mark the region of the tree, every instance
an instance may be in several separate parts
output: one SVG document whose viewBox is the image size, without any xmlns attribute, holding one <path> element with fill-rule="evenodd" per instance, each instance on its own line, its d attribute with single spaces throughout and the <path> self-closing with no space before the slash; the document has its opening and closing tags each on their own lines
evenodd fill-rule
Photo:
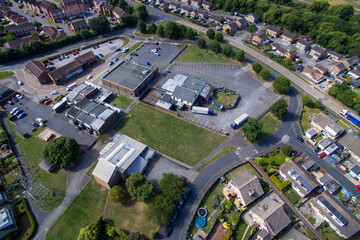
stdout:
<svg viewBox="0 0 360 240">
<path fill-rule="evenodd" d="M 228 27 L 226 30 L 226 33 L 229 35 L 231 35 L 231 31 Z"/>
<path fill-rule="evenodd" d="M 182 197 L 184 196 L 186 192 L 186 188 L 184 184 L 184 180 L 182 179 L 178 176 L 172 173 L 163 173 L 162 179 L 160 181 L 159 186 L 159 190 L 160 190 L 162 195 L 167 197 L 168 203 L 170 199 L 174 204 L 176 204 L 181 201 Z"/>
<path fill-rule="evenodd" d="M 243 61 L 245 56 L 245 52 L 242 50 L 238 50 L 238 51 L 235 56 L 236 60 L 239 61 Z"/>
<path fill-rule="evenodd" d="M 33 23 L 36 28 L 39 29 L 41 28 L 42 25 L 43 24 L 37 21 L 34 21 Z"/>
<path fill-rule="evenodd" d="M 148 238 L 144 237 L 144 235 L 138 232 L 131 232 L 128 238 L 128 240 L 145 240 Z"/>
<path fill-rule="evenodd" d="M 125 0 L 119 0 L 118 4 L 118 8 L 119 7 L 123 9 L 128 5 Z"/>
<path fill-rule="evenodd" d="M 148 18 L 148 11 L 147 13 L 146 6 L 144 4 L 140 3 L 136 3 L 134 6 L 134 15 L 140 19 L 144 21 Z"/>
<path fill-rule="evenodd" d="M 107 17 L 109 17 L 109 13 L 108 9 L 105 9 L 104 11 L 104 15 Z"/>
<path fill-rule="evenodd" d="M 210 28 L 210 30 L 209 28 L 206 32 L 207 37 L 211 38 L 209 39 L 214 39 L 215 35 L 215 31 L 214 30 Z"/>
<path fill-rule="evenodd" d="M 197 46 L 204 49 L 205 47 L 206 49 L 206 41 L 204 39 L 200 38 L 195 42 L 197 42 Z"/>
<path fill-rule="evenodd" d="M 354 8 L 352 5 L 348 4 L 335 4 L 337 5 L 332 5 L 330 9 L 329 10 L 329 14 L 333 16 L 336 16 L 347 21 L 354 15 Z"/>
<path fill-rule="evenodd" d="M 126 192 L 121 186 L 117 185 L 115 185 L 112 189 L 111 187 L 110 194 L 110 199 L 115 202 L 119 202 L 125 199 L 126 193 Z"/>
<path fill-rule="evenodd" d="M 137 25 L 137 31 L 138 29 L 141 33 L 145 33 L 147 32 L 146 29 L 146 25 L 144 21 L 140 19 L 139 18 Z"/>
<path fill-rule="evenodd" d="M 132 199 L 142 201 L 146 201 L 150 199 L 153 195 L 154 185 L 152 185 L 150 181 L 147 181 L 145 176 L 140 173 L 135 173 L 126 179 L 126 186 L 130 195 L 131 195 Z"/>
<path fill-rule="evenodd" d="M 224 37 L 222 33 L 219 32 L 215 34 L 214 39 L 218 41 L 218 42 L 222 42 Z"/>
<path fill-rule="evenodd" d="M 179 30 L 177 24 L 174 22 L 170 21 L 166 23 L 164 31 L 165 31 L 165 36 L 171 39 L 177 39 L 179 36 Z"/>
<path fill-rule="evenodd" d="M 121 22 L 123 25 L 123 26 L 127 27 L 125 26 L 130 26 L 136 24 L 138 20 L 135 16 L 127 14 L 120 17 Z"/>
<path fill-rule="evenodd" d="M 303 105 L 304 105 L 311 108 L 312 107 L 314 107 L 314 103 L 311 97 L 307 95 L 305 95 L 302 99 L 302 101 Z"/>
<path fill-rule="evenodd" d="M 267 80 L 271 77 L 271 73 L 268 69 L 264 69 L 260 71 L 259 74 L 259 75 L 262 79 Z"/>
<path fill-rule="evenodd" d="M 250 33 L 254 34 L 258 29 L 256 25 L 257 24 L 252 23 L 254 24 L 252 24 L 247 27 L 247 31 Z"/>
<path fill-rule="evenodd" d="M 288 103 L 286 99 L 282 99 L 280 100 L 279 100 L 272 105 L 270 109 L 273 114 L 279 119 L 281 120 L 287 112 L 288 104 Z"/>
<path fill-rule="evenodd" d="M 153 198 L 153 199 L 148 206 L 148 207 L 145 212 L 145 214 L 146 218 L 156 224 L 161 225 L 168 225 L 171 221 L 173 214 L 177 207 L 173 204 L 169 204 L 166 199 L 167 198 L 162 195 L 158 195 Z"/>
<path fill-rule="evenodd" d="M 195 38 L 195 34 L 193 30 L 191 28 L 187 28 L 185 35 L 185 39 L 186 38 L 190 40 L 193 40 Z"/>
<path fill-rule="evenodd" d="M 309 7 L 310 10 L 317 13 L 324 12 L 325 12 L 329 9 L 330 5 L 328 2 L 329 1 L 319 0 L 314 0 L 316 1 L 312 1 L 311 5 Z"/>
<path fill-rule="evenodd" d="M 149 33 L 154 33 L 155 35 L 157 28 L 157 27 L 154 22 L 150 22 L 152 23 L 148 25 L 147 29 Z"/>
<path fill-rule="evenodd" d="M 164 28 L 162 25 L 160 25 L 157 27 L 156 34 L 160 37 L 165 37 L 165 33 Z"/>
<path fill-rule="evenodd" d="M 243 133 L 246 138 L 247 139 L 252 142 L 256 142 L 258 138 L 262 132 L 262 127 L 264 126 L 260 122 L 253 118 L 250 118 L 247 123 L 246 123 L 242 129 Z"/>
<path fill-rule="evenodd" d="M 222 53 L 223 51 L 223 53 L 226 57 L 230 57 L 233 56 L 233 50 L 231 46 L 230 45 L 226 45 L 223 49 Z"/>
<path fill-rule="evenodd" d="M 281 148 L 281 152 L 287 156 L 290 156 L 292 149 L 292 147 L 290 145 L 286 145 Z"/>
<path fill-rule="evenodd" d="M 108 21 L 104 15 L 99 15 L 98 17 L 89 20 L 89 25 L 90 29 L 91 29 L 97 34 L 103 34 L 109 32 L 110 30 L 109 22 Z"/>
<path fill-rule="evenodd" d="M 253 62 L 252 69 L 257 73 L 259 73 L 262 69 L 262 65 L 260 63 L 256 62 L 254 64 Z"/>
<path fill-rule="evenodd" d="M 77 240 L 97 240 L 99 235 L 100 235 L 100 230 L 101 232 L 99 221 L 98 222 L 92 223 L 86 227 L 85 228 L 81 228 Z"/>
<path fill-rule="evenodd" d="M 220 45 L 218 41 L 215 40 L 213 41 L 209 44 L 210 49 L 215 53 L 218 54 L 221 50 Z"/>
<path fill-rule="evenodd" d="M 55 139 L 46 144 L 43 154 L 44 159 L 49 163 L 54 165 L 59 168 L 65 168 L 79 157 L 80 150 L 80 146 L 76 141 L 76 140 L 70 137 L 65 136 L 61 136 L 61 137 Z"/>
<path fill-rule="evenodd" d="M 156 232 L 151 232 L 150 235 L 151 238 L 154 239 L 156 238 Z"/>
<path fill-rule="evenodd" d="M 273 87 L 277 92 L 281 94 L 285 94 L 289 92 L 290 88 L 290 80 L 285 77 L 277 77 L 273 83 Z"/>
</svg>

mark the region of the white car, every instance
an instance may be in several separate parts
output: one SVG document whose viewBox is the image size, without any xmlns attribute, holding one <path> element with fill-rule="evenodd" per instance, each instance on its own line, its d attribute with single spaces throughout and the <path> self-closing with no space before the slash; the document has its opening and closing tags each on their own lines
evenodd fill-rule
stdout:
<svg viewBox="0 0 360 240">
<path fill-rule="evenodd" d="M 44 123 L 44 120 L 40 118 L 36 118 L 36 121 L 40 123 Z"/>
<path fill-rule="evenodd" d="M 23 96 L 18 94 L 17 93 L 16 98 L 21 99 L 23 98 Z"/>
<path fill-rule="evenodd" d="M 18 81 L 18 85 L 21 86 L 23 85 L 23 82 L 22 81 Z"/>
<path fill-rule="evenodd" d="M 152 49 L 151 52 L 156 53 L 159 51 L 156 49 Z"/>
<path fill-rule="evenodd" d="M 57 95 L 59 93 L 57 91 L 53 91 L 49 94 L 53 95 Z"/>
<path fill-rule="evenodd" d="M 94 77 L 91 75 L 90 74 L 87 78 L 88 80 Z"/>
<path fill-rule="evenodd" d="M 123 53 L 126 53 L 129 49 L 130 48 L 126 47 L 123 49 Z"/>
</svg>

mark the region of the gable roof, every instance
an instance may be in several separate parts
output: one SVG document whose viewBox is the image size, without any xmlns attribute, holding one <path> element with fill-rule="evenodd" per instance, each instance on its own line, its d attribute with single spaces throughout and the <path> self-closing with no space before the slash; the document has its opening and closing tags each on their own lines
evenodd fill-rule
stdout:
<svg viewBox="0 0 360 240">
<path fill-rule="evenodd" d="M 31 22 L 27 22 L 29 23 L 25 23 L 20 25 L 8 27 L 7 28 L 8 31 L 13 32 L 21 31 L 22 30 L 35 29 L 35 27 L 33 23 Z"/>
<path fill-rule="evenodd" d="M 117 13 L 116 14 L 121 16 L 126 14 L 126 12 L 121 8 L 116 6 L 112 9 L 113 13 Z"/>
<path fill-rule="evenodd" d="M 212 6 L 214 5 L 210 2 L 206 1 L 202 1 L 202 5 L 211 6 Z"/>
<path fill-rule="evenodd" d="M 72 27 L 75 28 L 81 27 L 83 26 L 87 26 L 87 24 L 85 20 L 81 19 L 80 20 L 76 20 L 71 22 Z"/>
<path fill-rule="evenodd" d="M 335 122 L 324 114 L 325 113 L 320 112 L 312 121 L 314 124 L 318 125 L 322 128 L 324 129 L 330 124 L 335 123 Z"/>
<path fill-rule="evenodd" d="M 79 56 L 74 59 L 78 60 L 81 63 L 85 62 L 90 59 L 94 59 L 95 57 L 94 53 L 91 51 L 90 51 L 86 52 L 86 53 Z"/>
<path fill-rule="evenodd" d="M 356 155 L 360 157 L 360 139 L 359 137 L 352 133 L 347 132 L 339 141 L 339 143 L 346 147 L 348 149 Z"/>
<path fill-rule="evenodd" d="M 320 54 L 322 54 L 326 52 L 326 49 L 323 48 L 317 45 L 315 45 L 312 49 L 312 51 L 314 51 Z"/>
<path fill-rule="evenodd" d="M 337 74 L 347 69 L 346 68 L 346 67 L 343 62 L 331 62 L 328 66 L 328 70 L 335 73 L 336 74 Z"/>
<path fill-rule="evenodd" d="M 50 72 L 43 64 L 38 61 L 30 60 L 25 66 L 29 72 L 37 78 L 38 78 L 42 75 L 41 74 Z"/>
<path fill-rule="evenodd" d="M 180 99 L 184 101 L 186 101 L 192 104 L 194 103 L 198 95 L 195 91 L 182 87 L 176 86 L 176 87 L 172 95 L 174 97 Z"/>
<path fill-rule="evenodd" d="M 4 44 L 4 45 L 9 47 L 10 48 L 17 48 L 21 46 L 23 44 L 28 44 L 33 41 L 40 41 L 40 39 L 38 35 L 34 35 L 34 36 L 23 38 L 11 41 Z"/>
<path fill-rule="evenodd" d="M 360 61 L 360 58 L 357 56 L 353 56 L 349 58 L 342 58 L 341 60 L 347 68 L 352 66 Z"/>
<path fill-rule="evenodd" d="M 65 73 L 70 72 L 77 68 L 80 68 L 81 66 L 81 64 L 77 61 L 73 61 L 61 67 L 49 72 L 49 76 L 54 79 L 57 79 L 65 74 Z"/>
<path fill-rule="evenodd" d="M 296 35 L 288 31 L 283 31 L 282 36 L 292 39 L 293 39 L 297 36 Z"/>
<path fill-rule="evenodd" d="M 311 43 L 304 39 L 299 39 L 297 42 L 297 43 L 306 46 L 304 47 L 311 45 Z"/>
<path fill-rule="evenodd" d="M 280 30 L 281 29 L 276 27 L 269 25 L 271 26 L 268 26 L 267 30 L 275 32 L 279 32 Z"/>
<path fill-rule="evenodd" d="M 66 36 L 66 33 L 62 32 L 59 32 L 55 27 L 51 26 L 45 26 L 44 25 L 43 30 L 52 40 L 57 39 L 61 39 Z"/>
</svg>

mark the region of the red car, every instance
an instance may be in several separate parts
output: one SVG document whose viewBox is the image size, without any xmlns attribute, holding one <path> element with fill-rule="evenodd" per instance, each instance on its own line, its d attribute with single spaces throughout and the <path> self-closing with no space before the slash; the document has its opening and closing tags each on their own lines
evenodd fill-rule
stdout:
<svg viewBox="0 0 360 240">
<path fill-rule="evenodd" d="M 320 158 L 324 158 L 327 154 L 324 152 L 322 153 L 321 153 L 317 156 Z"/>
<path fill-rule="evenodd" d="M 51 103 L 52 101 L 53 100 L 49 99 L 45 101 L 44 104 L 45 105 L 47 105 Z"/>
<path fill-rule="evenodd" d="M 355 187 L 359 192 L 360 190 L 360 185 L 356 185 Z"/>
<path fill-rule="evenodd" d="M 56 136 L 52 133 L 50 133 L 45 139 L 45 141 L 48 141 L 54 137 Z"/>
</svg>

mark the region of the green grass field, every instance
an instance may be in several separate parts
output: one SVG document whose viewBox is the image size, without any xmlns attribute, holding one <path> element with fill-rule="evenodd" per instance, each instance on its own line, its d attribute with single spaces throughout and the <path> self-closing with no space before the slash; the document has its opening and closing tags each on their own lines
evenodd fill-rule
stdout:
<svg viewBox="0 0 360 240">
<path fill-rule="evenodd" d="M 45 128 L 40 128 L 32 134 L 29 138 L 24 139 L 14 134 L 14 137 L 19 147 L 24 161 L 26 165 L 29 169 L 34 180 L 44 185 L 54 192 L 55 194 L 54 196 L 50 196 L 41 201 L 42 205 L 41 208 L 45 211 L 50 211 L 56 208 L 62 202 L 65 195 L 66 187 L 66 179 L 68 172 L 62 169 L 50 174 L 41 169 L 38 165 L 43 159 L 42 154 L 46 144 L 46 142 L 42 140 L 37 137 Z"/>
<path fill-rule="evenodd" d="M 4 72 L 0 72 L 0 79 L 6 78 L 7 77 L 15 75 L 14 74 L 14 72 L 8 71 L 2 71 Z"/>
<path fill-rule="evenodd" d="M 263 127 L 262 132 L 259 137 L 259 141 L 269 136 L 274 133 L 279 125 L 280 125 L 281 121 L 270 112 L 260 119 L 260 122 L 263 123 Z"/>
<path fill-rule="evenodd" d="M 292 204 L 294 204 L 298 202 L 301 198 L 294 189 L 290 186 L 284 193 L 285 196 L 289 199 Z"/>
<path fill-rule="evenodd" d="M 214 161 L 226 155 L 231 152 L 235 151 L 236 150 L 235 148 L 231 146 L 226 146 L 228 147 L 225 147 L 215 154 L 210 158 L 195 171 L 201 172 L 204 169 Z"/>
<path fill-rule="evenodd" d="M 229 172 L 225 175 L 225 178 L 229 181 L 234 178 L 240 174 L 244 171 L 246 170 L 253 175 L 255 175 L 259 178 L 261 178 L 261 177 L 258 173 L 249 163 L 246 163 L 242 165 L 236 168 L 235 168 Z"/>
<path fill-rule="evenodd" d="M 117 94 L 115 98 L 113 99 L 111 103 L 118 107 L 119 107 L 125 110 L 133 101 L 134 100 L 130 98 L 122 95 Z"/>
<path fill-rule="evenodd" d="M 318 115 L 321 111 L 320 109 L 316 108 L 311 108 L 304 106 L 303 110 L 301 115 L 300 122 L 301 127 L 304 132 L 310 128 L 311 126 L 310 120 L 309 116 L 312 115 Z"/>
<path fill-rule="evenodd" d="M 154 36 L 156 34 L 150 33 L 144 33 L 146 34 L 139 32 L 141 31 L 136 30 L 134 34 L 134 35 L 138 37 L 149 38 Z"/>
<path fill-rule="evenodd" d="M 127 135 L 165 154 L 189 165 L 192 166 L 209 154 L 214 149 L 228 139 L 226 137 L 201 127 L 160 111 L 139 102 L 115 128 L 115 130 Z"/>
<path fill-rule="evenodd" d="M 177 60 L 179 62 L 232 62 L 232 60 L 233 59 L 224 57 L 222 54 L 216 54 L 211 51 L 208 49 L 202 49 L 195 45 L 191 45 L 185 50 Z"/>
</svg>

